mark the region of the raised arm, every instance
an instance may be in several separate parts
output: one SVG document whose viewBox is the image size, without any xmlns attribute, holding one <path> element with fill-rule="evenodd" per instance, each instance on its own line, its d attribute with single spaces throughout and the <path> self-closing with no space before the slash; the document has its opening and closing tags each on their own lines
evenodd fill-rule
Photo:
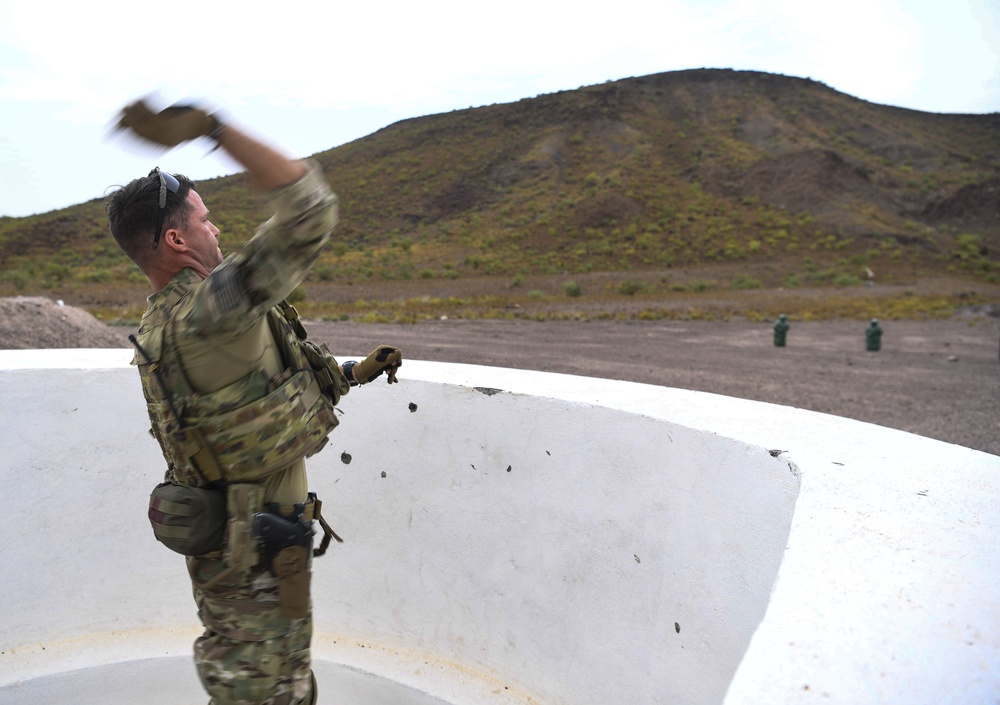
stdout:
<svg viewBox="0 0 1000 705">
<path fill-rule="evenodd" d="M 147 141 L 170 148 L 193 139 L 208 137 L 246 169 L 246 178 L 270 200 L 274 213 L 244 245 L 223 260 L 214 239 L 202 237 L 207 231 L 217 237 L 219 230 L 189 222 L 166 230 L 154 264 L 161 270 L 156 280 L 144 269 L 157 292 L 187 268 L 203 279 L 189 295 L 194 298 L 186 320 L 186 329 L 196 335 L 245 330 L 302 282 L 338 220 L 338 203 L 317 163 L 295 160 L 236 126 L 220 121 L 214 114 L 192 105 L 175 105 L 154 113 L 143 100 L 124 107 L 118 125 Z M 218 257 L 204 257 L 196 262 L 185 253 L 202 253 L 198 248 L 216 251 Z M 201 204 L 200 208 L 207 218 L 208 208 Z M 202 203 L 199 196 L 192 204 L 196 207 Z"/>
<path fill-rule="evenodd" d="M 253 185 L 264 192 L 289 185 L 300 180 L 307 172 L 307 167 L 300 161 L 290 159 L 274 148 L 262 142 L 231 125 L 223 124 L 216 129 L 213 135 L 219 146 L 244 167 Z"/>
</svg>

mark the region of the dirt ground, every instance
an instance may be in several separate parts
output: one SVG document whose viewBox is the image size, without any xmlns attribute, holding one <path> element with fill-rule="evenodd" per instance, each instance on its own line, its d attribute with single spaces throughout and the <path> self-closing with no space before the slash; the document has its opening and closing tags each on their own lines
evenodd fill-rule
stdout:
<svg viewBox="0 0 1000 705">
<path fill-rule="evenodd" d="M 1000 319 L 982 310 L 941 321 L 883 321 L 882 351 L 866 352 L 863 322 L 792 322 L 786 348 L 773 347 L 771 323 L 726 322 L 630 321 L 551 322 L 483 320 L 441 320 L 409 325 L 308 322 L 311 339 L 327 343 L 336 354 L 363 355 L 379 343 L 397 344 L 409 358 L 528 369 L 601 377 L 691 389 L 815 410 L 887 426 L 1000 455 Z M 0 299 L 0 348 L 127 347 L 130 329 L 108 327 L 81 310 L 40 297 Z"/>
</svg>

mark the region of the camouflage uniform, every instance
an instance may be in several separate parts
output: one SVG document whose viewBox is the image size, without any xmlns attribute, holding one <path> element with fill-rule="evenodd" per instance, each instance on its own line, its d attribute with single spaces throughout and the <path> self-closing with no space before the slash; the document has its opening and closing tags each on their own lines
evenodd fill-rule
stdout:
<svg viewBox="0 0 1000 705">
<path fill-rule="evenodd" d="M 150 297 L 138 335 L 139 343 L 156 358 L 163 345 L 170 344 L 185 380 L 204 405 L 209 403 L 223 410 L 260 396 L 287 372 L 280 341 L 273 331 L 270 310 L 303 280 L 338 219 L 337 200 L 316 165 L 310 164 L 309 173 L 297 182 L 270 193 L 275 213 L 240 251 L 226 258 L 204 281 L 189 268 L 177 274 L 166 287 Z M 277 581 L 262 564 L 219 581 L 206 590 L 202 586 L 225 568 L 219 552 L 187 559 L 204 634 L 195 642 L 195 659 L 200 677 L 214 705 L 297 705 L 313 701 L 309 650 L 312 628 L 311 607 L 305 618 L 291 619 L 283 615 L 277 600 Z M 263 468 L 256 485 L 259 503 L 270 502 L 286 505 L 306 502 L 308 488 L 303 456 L 275 469 Z M 163 413 L 157 413 L 150 368 L 137 353 L 136 357 L 156 436 L 166 433 Z M 161 440 L 168 463 L 167 479 L 178 484 L 206 484 L 197 477 L 184 476 Z M 167 380 L 180 378 L 175 370 L 161 370 Z M 206 411 L 182 408 L 181 417 Z M 239 471 L 253 477 L 255 468 L 243 468 Z"/>
</svg>

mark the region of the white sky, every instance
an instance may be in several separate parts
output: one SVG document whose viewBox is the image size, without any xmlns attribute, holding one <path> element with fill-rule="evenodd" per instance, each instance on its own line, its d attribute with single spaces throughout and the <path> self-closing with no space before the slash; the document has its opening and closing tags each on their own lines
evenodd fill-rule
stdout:
<svg viewBox="0 0 1000 705">
<path fill-rule="evenodd" d="M 223 155 L 192 145 L 163 155 L 106 136 L 109 123 L 123 103 L 156 92 L 163 104 L 199 97 L 227 110 L 236 121 L 300 157 L 352 141 L 400 119 L 514 100 L 634 76 L 701 67 L 745 69 L 808 77 L 865 100 L 933 112 L 1000 112 L 1000 0 L 841 0 L 837 3 L 796 0 L 620 0 L 598 3 L 581 0 L 510 0 L 497 4 L 450 0 L 355 2 L 348 5 L 337 0 L 142 2 L 118 0 L 84 3 L 49 0 L 0 0 L 0 215 L 20 216 L 64 207 L 102 196 L 108 187 L 147 173 L 156 164 L 199 180 L 238 171 Z"/>
</svg>

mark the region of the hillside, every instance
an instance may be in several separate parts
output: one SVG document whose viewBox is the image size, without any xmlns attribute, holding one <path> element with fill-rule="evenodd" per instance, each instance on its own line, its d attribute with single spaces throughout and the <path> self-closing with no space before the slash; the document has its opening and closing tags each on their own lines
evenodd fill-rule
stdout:
<svg viewBox="0 0 1000 705">
<path fill-rule="evenodd" d="M 699 298 L 753 290 L 786 292 L 772 305 L 794 313 L 797 300 L 786 293 L 833 289 L 836 298 L 850 298 L 870 272 L 913 298 L 913 283 L 928 279 L 948 282 L 934 290 L 937 305 L 997 297 L 1000 260 L 1000 115 L 940 115 L 870 104 L 809 80 L 754 72 L 694 70 L 634 78 L 502 104 L 405 120 L 352 143 L 316 155 L 342 200 L 342 224 L 303 291 L 313 315 L 412 319 L 452 312 L 461 315 L 526 315 L 533 311 L 562 309 L 605 314 L 621 309 L 697 308 Z M 122 257 L 107 232 L 100 201 L 93 201 L 49 214 L 0 221 L 0 295 L 49 292 L 92 309 L 138 309 L 146 292 L 141 274 Z M 239 176 L 200 183 L 199 190 L 217 216 L 224 251 L 239 244 L 266 213 Z M 830 315 L 851 315 L 848 308 L 825 311 Z"/>
</svg>

